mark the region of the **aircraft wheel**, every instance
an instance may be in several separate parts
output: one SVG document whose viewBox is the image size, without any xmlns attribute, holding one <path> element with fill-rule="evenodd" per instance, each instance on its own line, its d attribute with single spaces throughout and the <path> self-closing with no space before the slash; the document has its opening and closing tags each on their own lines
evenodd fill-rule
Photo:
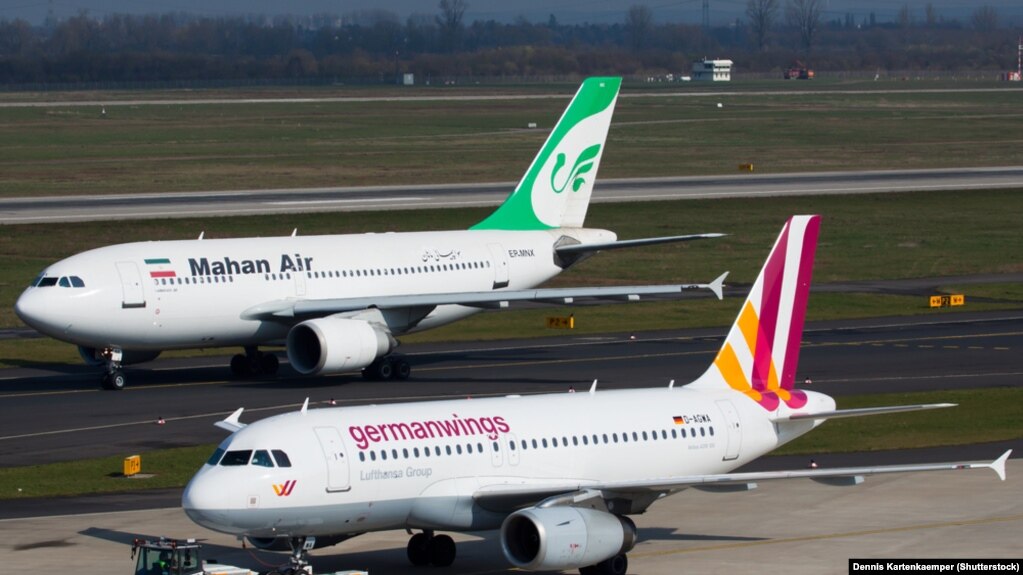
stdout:
<svg viewBox="0 0 1023 575">
<path fill-rule="evenodd" d="M 269 375 L 274 375 L 277 373 L 279 366 L 279 361 L 276 355 L 271 353 L 261 353 L 259 357 L 259 367 L 262 374 Z"/>
<path fill-rule="evenodd" d="M 251 374 L 251 369 L 248 360 L 244 354 L 235 354 L 231 359 L 230 366 L 232 374 L 238 377 L 245 377 Z"/>
<path fill-rule="evenodd" d="M 374 369 L 375 373 L 376 379 L 383 381 L 391 379 L 394 375 L 394 367 L 391 361 L 388 359 L 380 358 Z"/>
<path fill-rule="evenodd" d="M 416 566 L 424 566 L 430 563 L 430 537 L 425 533 L 417 533 L 410 538 L 407 547 L 407 555 L 410 562 Z"/>
<path fill-rule="evenodd" d="M 409 379 L 411 372 L 411 367 L 408 361 L 403 359 L 399 359 L 394 362 L 394 378 L 403 381 Z"/>
<path fill-rule="evenodd" d="M 123 390 L 126 385 L 126 378 L 123 372 L 119 368 L 105 374 L 104 375 L 101 382 L 103 389 L 120 391 L 118 390 Z"/>
<path fill-rule="evenodd" d="M 579 570 L 581 575 L 626 575 L 628 567 L 628 562 L 626 554 L 619 554 L 600 562 L 595 565 L 584 567 Z"/>
<path fill-rule="evenodd" d="M 446 567 L 451 565 L 455 559 L 456 551 L 456 547 L 452 537 L 445 535 L 437 535 L 430 540 L 429 547 L 430 563 L 437 567 Z"/>
</svg>

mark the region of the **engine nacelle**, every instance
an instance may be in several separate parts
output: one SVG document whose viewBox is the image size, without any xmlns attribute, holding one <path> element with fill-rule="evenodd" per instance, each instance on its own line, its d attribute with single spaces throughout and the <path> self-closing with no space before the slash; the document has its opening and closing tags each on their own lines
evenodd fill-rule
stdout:
<svg viewBox="0 0 1023 575">
<path fill-rule="evenodd" d="M 287 338 L 287 353 L 291 366 L 301 374 L 308 375 L 323 373 L 335 373 L 360 369 L 369 365 L 376 358 L 386 354 L 394 348 L 395 341 L 386 330 L 376 327 L 371 323 L 363 320 L 337 317 L 326 317 L 306 321 L 294 326 L 289 332 Z"/>
<path fill-rule="evenodd" d="M 571 507 L 526 508 L 506 517 L 501 528 L 501 544 L 506 557 L 514 566 L 529 570 L 555 570 L 572 569 L 592 565 L 628 551 L 636 544 L 636 526 L 629 518 L 593 509 Z"/>
<path fill-rule="evenodd" d="M 128 365 L 147 362 L 156 359 L 162 352 L 158 350 L 122 350 L 121 365 Z M 100 350 L 90 347 L 78 346 L 78 351 L 80 356 L 88 366 L 101 366 L 106 364 L 100 354 Z"/>
</svg>

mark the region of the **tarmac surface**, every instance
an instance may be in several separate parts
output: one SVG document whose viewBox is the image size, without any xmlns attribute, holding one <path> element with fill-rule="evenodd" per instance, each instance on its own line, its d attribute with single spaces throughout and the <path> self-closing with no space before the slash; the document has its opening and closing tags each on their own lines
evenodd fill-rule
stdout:
<svg viewBox="0 0 1023 575">
<path fill-rule="evenodd" d="M 654 504 L 647 513 L 636 517 L 640 542 L 629 554 L 631 575 L 783 573 L 788 575 L 848 573 L 848 558 L 1023 558 L 1023 460 L 1009 460 L 1007 481 L 1002 482 L 989 470 L 902 474 L 871 478 L 857 487 L 831 487 L 804 480 L 765 482 L 751 493 L 717 494 L 688 490 Z M 0 520 L 0 549 L 4 573 L 74 573 L 78 575 L 103 575 L 134 572 L 129 547 L 134 537 L 203 538 L 205 557 L 263 572 L 286 559 L 285 555 L 244 549 L 233 537 L 206 531 L 192 524 L 178 508 L 22 519 Z M 458 557 L 452 567 L 412 569 L 405 558 L 406 533 L 394 531 L 364 535 L 336 546 L 312 551 L 312 563 L 317 573 L 346 569 L 364 569 L 374 574 L 411 573 L 480 574 L 510 572 L 494 533 L 453 535 L 458 544 Z"/>
</svg>

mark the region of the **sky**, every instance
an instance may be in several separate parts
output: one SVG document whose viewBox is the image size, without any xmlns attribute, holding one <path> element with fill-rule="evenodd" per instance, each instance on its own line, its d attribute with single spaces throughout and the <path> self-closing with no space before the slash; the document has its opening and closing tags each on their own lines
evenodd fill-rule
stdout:
<svg viewBox="0 0 1023 575">
<path fill-rule="evenodd" d="M 66 18 L 83 12 L 97 18 L 116 13 L 142 14 L 180 12 L 211 16 L 229 16 L 294 14 L 304 16 L 327 13 L 341 15 L 362 10 L 385 9 L 396 13 L 403 20 L 413 13 L 432 15 L 438 13 L 438 0 L 191 0 L 0 0 L 0 20 L 24 19 L 34 24 L 41 23 L 50 9 L 59 18 Z M 675 22 L 698 23 L 702 20 L 702 0 L 467 0 L 466 21 L 481 20 L 513 21 L 520 17 L 536 22 L 546 22 L 551 13 L 563 24 L 621 22 L 630 5 L 645 4 L 651 9 L 656 23 Z M 859 22 L 873 11 L 879 21 L 892 21 L 903 6 L 908 6 L 917 20 L 922 20 L 925 6 L 930 2 L 944 18 L 969 22 L 969 16 L 979 5 L 986 4 L 995 8 L 1008 24 L 1023 28 L 1023 0 L 825 0 L 824 20 L 843 17 L 847 13 L 853 13 Z M 708 0 L 712 25 L 722 25 L 743 17 L 747 0 Z"/>
</svg>

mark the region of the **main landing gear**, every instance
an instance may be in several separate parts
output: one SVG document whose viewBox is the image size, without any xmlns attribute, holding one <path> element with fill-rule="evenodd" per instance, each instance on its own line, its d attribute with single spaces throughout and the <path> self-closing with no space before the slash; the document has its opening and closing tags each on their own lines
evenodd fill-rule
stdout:
<svg viewBox="0 0 1023 575">
<path fill-rule="evenodd" d="M 432 565 L 438 567 L 450 566 L 454 561 L 456 554 L 456 547 L 452 537 L 445 535 L 434 535 L 433 530 L 425 530 L 410 537 L 407 547 L 407 555 L 410 562 L 416 566 Z"/>
<path fill-rule="evenodd" d="M 402 355 L 394 354 L 377 358 L 369 365 L 362 370 L 362 374 L 364 379 L 372 381 L 384 381 L 393 379 L 402 380 L 406 380 L 410 377 L 411 371 L 411 367 L 408 361 Z"/>
<path fill-rule="evenodd" d="M 621 553 L 594 565 L 579 568 L 580 575 L 626 575 L 628 567 L 628 561 L 625 553 Z"/>
<path fill-rule="evenodd" d="M 245 354 L 237 354 L 232 357 L 230 365 L 233 374 L 238 377 L 251 377 L 265 375 L 275 375 L 279 367 L 279 359 L 272 353 L 261 352 L 255 347 L 245 347 Z"/>
<path fill-rule="evenodd" d="M 110 390 L 123 390 L 126 385 L 126 378 L 123 372 L 121 362 L 123 353 L 122 350 L 115 348 L 105 348 L 100 354 L 105 366 L 105 372 L 101 379 L 101 385 L 103 389 Z"/>
</svg>

